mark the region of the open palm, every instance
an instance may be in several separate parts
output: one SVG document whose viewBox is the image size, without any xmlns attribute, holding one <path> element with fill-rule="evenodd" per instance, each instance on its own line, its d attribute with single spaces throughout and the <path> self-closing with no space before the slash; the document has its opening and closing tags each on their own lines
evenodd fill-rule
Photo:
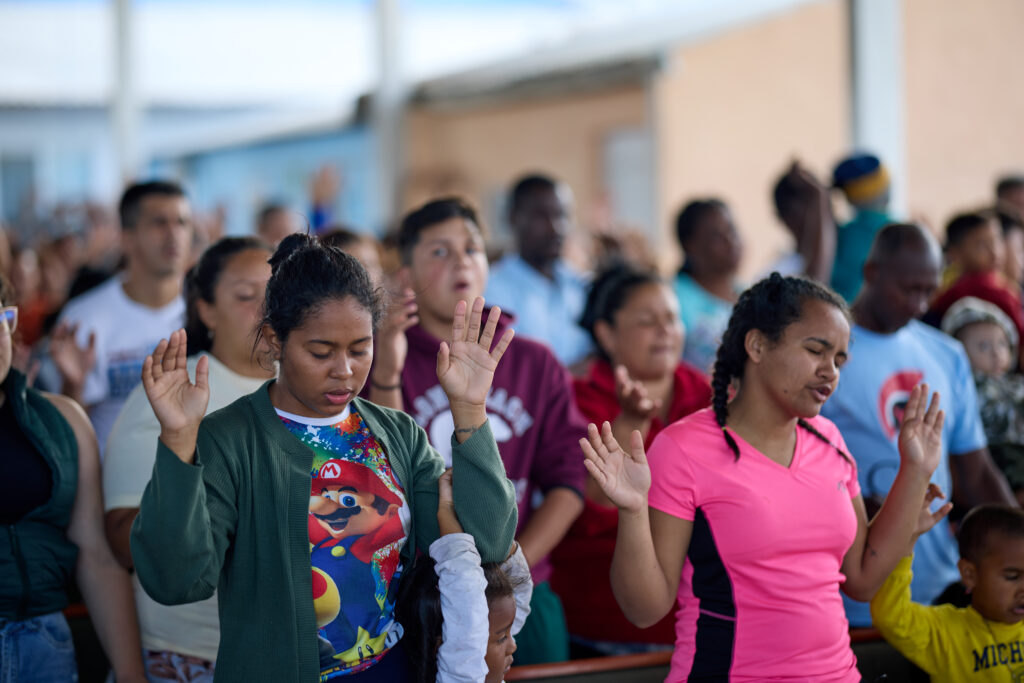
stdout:
<svg viewBox="0 0 1024 683">
<path fill-rule="evenodd" d="M 50 355 L 63 381 L 71 386 L 80 387 L 84 385 L 87 376 L 95 366 L 96 360 L 96 337 L 95 332 L 90 332 L 85 346 L 79 346 L 76 340 L 79 327 L 78 323 L 61 322 L 51 334 L 50 345 Z"/>
<path fill-rule="evenodd" d="M 925 406 L 929 395 L 928 385 L 923 383 L 914 388 L 907 402 L 899 436 L 898 445 L 903 463 L 917 467 L 929 475 L 935 471 L 941 461 L 942 441 L 942 431 L 944 420 L 944 413 L 939 408 L 940 398 L 938 393 L 933 394 L 930 405 Z"/>
<path fill-rule="evenodd" d="M 626 453 L 613 436 L 611 426 L 608 422 L 604 422 L 600 431 L 592 422 L 588 428 L 588 437 L 579 441 L 585 457 L 584 464 L 586 468 L 608 498 L 620 509 L 636 512 L 647 506 L 647 493 L 651 484 L 651 475 L 644 451 L 642 435 L 635 429 L 631 435 L 630 454 Z"/>
<path fill-rule="evenodd" d="M 467 304 L 463 301 L 457 302 L 454 316 L 451 345 L 442 341 L 437 360 L 437 376 L 451 404 L 483 405 L 490 390 L 495 369 L 513 337 L 513 330 L 507 329 L 491 350 L 500 313 L 498 306 L 492 307 L 481 332 L 481 320 L 484 303 L 483 298 L 477 296 L 467 317 Z"/>
<path fill-rule="evenodd" d="M 208 358 L 202 357 L 197 364 L 195 385 L 190 381 L 187 370 L 186 345 L 186 333 L 182 328 L 172 333 L 169 340 L 162 340 L 151 355 L 144 360 L 142 380 L 147 397 L 164 432 L 176 433 L 196 431 L 206 412 L 210 394 L 208 382 Z"/>
</svg>

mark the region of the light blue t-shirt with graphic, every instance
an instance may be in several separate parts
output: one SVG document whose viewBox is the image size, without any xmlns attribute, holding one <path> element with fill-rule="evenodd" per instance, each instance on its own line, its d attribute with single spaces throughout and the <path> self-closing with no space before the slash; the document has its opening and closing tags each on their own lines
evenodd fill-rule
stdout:
<svg viewBox="0 0 1024 683">
<path fill-rule="evenodd" d="M 932 479 L 949 497 L 952 487 L 949 457 L 985 448 L 986 441 L 968 359 L 961 343 L 916 319 L 893 334 L 879 334 L 855 325 L 851 332 L 850 360 L 843 366 L 837 390 L 824 406 L 822 414 L 836 424 L 857 463 L 859 482 L 865 499 L 875 496 L 882 498 L 889 492 L 899 467 L 898 432 L 906 402 L 913 387 L 923 381 L 928 383 L 930 391 L 939 392 L 945 416 L 942 459 Z M 957 542 L 944 519 L 916 542 L 913 566 L 912 598 L 928 605 L 951 583 L 959 579 Z M 869 626 L 871 622 L 868 604 L 851 600 L 844 595 L 848 618 L 852 626 Z"/>
</svg>

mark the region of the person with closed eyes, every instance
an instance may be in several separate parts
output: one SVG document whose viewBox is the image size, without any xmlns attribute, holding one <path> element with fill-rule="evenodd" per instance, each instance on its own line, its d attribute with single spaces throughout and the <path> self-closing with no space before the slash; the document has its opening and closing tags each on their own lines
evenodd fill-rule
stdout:
<svg viewBox="0 0 1024 683">
<path fill-rule="evenodd" d="M 374 332 L 384 313 L 380 293 L 357 259 L 312 237 L 298 234 L 286 236 L 273 255 L 254 347 L 262 342 L 278 369 L 274 379 L 207 416 L 211 385 L 210 360 L 203 356 L 195 365 L 195 382 L 187 374 L 187 332 L 180 330 L 161 342 L 143 366 L 143 386 L 160 426 L 152 475 L 129 534 L 131 555 L 142 588 L 160 604 L 190 603 L 217 594 L 221 630 L 214 681 L 410 681 L 402 625 L 395 619 L 396 597 L 414 556 L 437 539 L 438 480 L 445 465 L 421 428 L 407 415 L 358 398 L 374 361 Z M 494 373 L 513 333 L 496 334 L 497 308 L 483 322 L 483 299 L 455 303 L 450 335 L 435 347 L 434 371 L 452 407 L 453 423 L 447 434 L 452 449 L 454 506 L 485 561 L 507 557 L 516 523 L 513 487 L 506 477 L 484 407 Z"/>
</svg>

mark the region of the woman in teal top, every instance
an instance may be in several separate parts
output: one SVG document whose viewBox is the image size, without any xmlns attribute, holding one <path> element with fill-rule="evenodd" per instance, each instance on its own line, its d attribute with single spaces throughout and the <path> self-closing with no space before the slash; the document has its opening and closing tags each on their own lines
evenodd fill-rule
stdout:
<svg viewBox="0 0 1024 683">
<path fill-rule="evenodd" d="M 690 201 L 680 212 L 676 221 L 677 238 L 685 254 L 685 261 L 674 283 L 686 336 L 682 358 L 705 373 L 710 373 L 723 334 L 740 291 L 736 284 L 736 277 L 742 254 L 742 244 L 726 204 L 717 198 Z"/>
<path fill-rule="evenodd" d="M 193 385 L 185 369 L 185 332 L 180 330 L 159 345 L 143 366 L 143 385 L 161 426 L 156 465 L 132 531 L 132 554 L 141 584 L 155 600 L 171 604 L 205 598 L 217 588 L 222 632 L 215 680 L 328 681 L 399 681 L 411 679 L 401 640 L 402 628 L 394 619 L 394 599 L 404 568 L 437 537 L 437 482 L 444 464 L 410 416 L 356 398 L 368 378 L 373 354 L 373 331 L 382 307 L 366 273 L 353 257 L 301 234 L 286 238 L 273 256 L 260 335 L 280 369 L 277 379 L 203 420 L 209 392 L 206 363 L 200 360 Z M 437 371 L 454 413 L 453 472 L 457 513 L 487 562 L 505 559 L 516 523 L 515 499 L 483 410 L 494 370 L 512 336 L 508 332 L 493 344 L 498 314 L 493 311 L 481 327 L 483 300 L 477 299 L 469 312 L 464 301 L 457 305 L 451 341 L 440 344 Z"/>
</svg>

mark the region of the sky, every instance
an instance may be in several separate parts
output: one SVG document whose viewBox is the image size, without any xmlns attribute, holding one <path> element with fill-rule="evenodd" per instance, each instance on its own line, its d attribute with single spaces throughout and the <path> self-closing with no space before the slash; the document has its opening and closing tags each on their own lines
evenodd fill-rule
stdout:
<svg viewBox="0 0 1024 683">
<path fill-rule="evenodd" d="M 327 106 L 352 99 L 374 87 L 377 72 L 374 2 L 365 0 L 135 0 L 135 41 L 133 64 L 139 97 L 149 104 L 167 106 Z M 573 36 L 668 12 L 682 5 L 707 5 L 710 0 L 631 0 L 400 0 L 401 63 L 408 81 L 417 81 L 557 45 Z M 5 37 L 0 43 L 0 105 L 100 105 L 108 101 L 115 86 L 112 0 L 0 0 L 0 21 Z M 712 0 L 730 5 L 757 0 Z"/>
</svg>

